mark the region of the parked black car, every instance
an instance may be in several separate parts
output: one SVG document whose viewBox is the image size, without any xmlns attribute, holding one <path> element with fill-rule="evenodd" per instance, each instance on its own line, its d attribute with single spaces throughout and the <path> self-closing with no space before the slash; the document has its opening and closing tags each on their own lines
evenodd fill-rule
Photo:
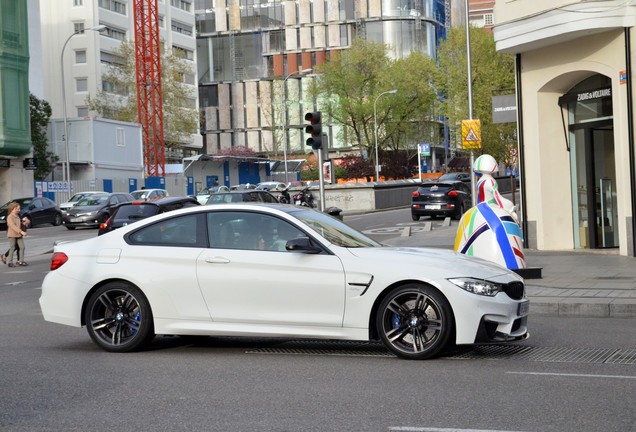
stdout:
<svg viewBox="0 0 636 432">
<path fill-rule="evenodd" d="M 192 197 L 167 197 L 153 201 L 135 201 L 122 203 L 116 206 L 108 220 L 100 224 L 98 234 L 101 235 L 116 229 L 130 224 L 151 216 L 183 208 L 201 205 L 198 200 Z"/>
<path fill-rule="evenodd" d="M 464 212 L 469 209 L 472 205 L 470 185 L 463 182 L 455 180 L 456 181 L 431 181 L 423 183 L 412 194 L 411 213 L 413 221 L 417 221 L 422 216 L 429 216 L 432 218 L 439 216 L 449 216 L 459 220 Z"/>
<path fill-rule="evenodd" d="M 29 228 L 41 224 L 51 224 L 58 227 L 62 222 L 62 213 L 58 205 L 53 201 L 44 197 L 29 197 L 11 200 L 17 202 L 20 206 L 20 217 L 27 217 L 30 221 Z M 8 202 L 0 208 L 0 229 L 6 230 L 7 226 L 7 220 Z"/>
<path fill-rule="evenodd" d="M 279 203 L 278 202 L 277 198 L 269 192 L 262 190 L 235 190 L 237 191 L 224 192 L 211 194 L 206 204 L 220 204 L 225 203 L 248 202 Z"/>
<path fill-rule="evenodd" d="M 124 202 L 130 202 L 135 199 L 128 193 L 101 193 L 88 196 L 82 199 L 64 215 L 63 222 L 68 230 L 72 230 L 78 227 L 98 227 L 109 218 L 115 206 Z"/>
</svg>

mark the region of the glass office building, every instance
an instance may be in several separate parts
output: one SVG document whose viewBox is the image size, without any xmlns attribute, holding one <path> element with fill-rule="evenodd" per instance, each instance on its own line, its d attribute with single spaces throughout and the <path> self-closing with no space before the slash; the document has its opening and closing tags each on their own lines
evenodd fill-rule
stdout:
<svg viewBox="0 0 636 432">
<path fill-rule="evenodd" d="M 326 61 L 335 53 L 349 47 L 356 37 L 387 44 L 393 57 L 402 59 L 415 50 L 435 57 L 437 41 L 444 38 L 449 24 L 449 0 L 301 0 L 291 1 L 269 0 L 195 0 L 197 40 L 197 56 L 200 104 L 205 114 L 205 121 L 202 126 L 205 136 L 205 151 L 211 155 L 231 146 L 246 146 L 260 153 L 278 154 L 285 145 L 290 153 L 302 153 L 310 150 L 304 143 L 302 113 L 317 109 L 307 99 L 305 93 L 309 80 L 317 78 L 309 70 Z M 337 125 L 329 125 L 330 148 L 342 147 L 337 141 Z"/>
</svg>

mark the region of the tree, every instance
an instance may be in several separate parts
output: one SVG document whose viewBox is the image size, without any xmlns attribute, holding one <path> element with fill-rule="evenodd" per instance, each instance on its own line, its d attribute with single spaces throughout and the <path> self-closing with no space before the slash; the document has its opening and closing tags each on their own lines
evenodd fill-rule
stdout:
<svg viewBox="0 0 636 432">
<path fill-rule="evenodd" d="M 356 179 L 361 178 L 368 178 L 374 175 L 374 168 L 367 158 L 365 159 L 358 155 L 350 154 L 341 158 L 339 166 L 343 168 L 345 172 L 344 177 Z"/>
<path fill-rule="evenodd" d="M 195 98 L 192 86 L 186 84 L 188 77 L 193 76 L 192 66 L 184 59 L 175 53 L 167 53 L 163 51 L 161 58 L 162 93 L 164 124 L 164 141 L 167 148 L 179 147 L 191 141 L 191 135 L 197 133 L 199 113 L 197 107 L 192 106 L 192 102 Z M 134 44 L 125 40 L 113 54 L 120 61 L 111 65 L 102 77 L 102 90 L 98 91 L 96 95 L 87 99 L 89 109 L 98 113 L 103 117 L 116 120 L 130 122 L 138 122 L 136 89 L 135 58 Z"/>
<path fill-rule="evenodd" d="M 259 155 L 252 149 L 248 147 L 244 146 L 233 146 L 226 148 L 222 149 L 219 153 L 220 156 L 231 156 L 235 157 L 254 158 Z"/>
<path fill-rule="evenodd" d="M 48 150 L 48 143 L 46 134 L 46 130 L 52 113 L 50 105 L 47 101 L 39 99 L 34 94 L 29 94 L 30 106 L 31 137 L 33 148 L 33 153 L 37 167 L 34 173 L 34 180 L 43 180 L 50 174 L 58 160 L 58 156 Z"/>
<path fill-rule="evenodd" d="M 481 126 L 482 149 L 475 151 L 478 155 L 487 153 L 509 165 L 516 141 L 515 135 L 516 123 L 492 124 L 492 96 L 514 92 L 515 83 L 514 66 L 514 56 L 496 51 L 493 34 L 482 29 L 470 27 L 471 51 L 471 65 L 473 112 L 473 119 L 480 119 Z M 452 28 L 447 35 L 447 39 L 441 43 L 439 50 L 439 70 L 435 84 L 445 96 L 442 110 L 448 119 L 449 127 L 454 129 L 457 145 L 461 148 L 461 120 L 468 119 L 468 89 L 466 49 L 466 31 L 461 28 Z"/>
<path fill-rule="evenodd" d="M 319 78 L 310 86 L 309 94 L 319 106 L 320 111 L 326 114 L 327 119 L 323 119 L 323 124 L 329 121 L 343 126 L 341 140 L 369 155 L 375 155 L 375 121 L 377 116 L 377 127 L 378 149 L 386 149 L 391 153 L 410 148 L 415 149 L 415 144 L 421 139 L 423 131 L 431 122 L 434 105 L 437 97 L 430 84 L 435 74 L 435 62 L 430 58 L 414 51 L 408 58 L 394 60 L 388 56 L 388 46 L 356 38 L 350 48 L 332 56 L 329 61 L 318 67 Z M 396 94 L 379 96 L 383 93 L 394 89 L 398 90 Z"/>
</svg>

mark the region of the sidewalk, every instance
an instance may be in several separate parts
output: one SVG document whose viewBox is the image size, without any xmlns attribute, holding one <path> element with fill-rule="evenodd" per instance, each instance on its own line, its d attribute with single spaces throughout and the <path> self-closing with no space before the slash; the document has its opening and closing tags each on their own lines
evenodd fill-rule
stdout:
<svg viewBox="0 0 636 432">
<path fill-rule="evenodd" d="M 606 317 L 619 318 L 636 318 L 636 258 L 619 256 L 616 249 L 589 251 L 545 251 L 525 250 L 527 266 L 542 268 L 542 279 L 526 279 L 526 290 L 531 302 L 531 315 Z M 456 224 L 450 226 L 426 231 L 413 230 L 407 235 L 382 242 L 394 246 L 427 246 L 453 249 Z"/>
</svg>

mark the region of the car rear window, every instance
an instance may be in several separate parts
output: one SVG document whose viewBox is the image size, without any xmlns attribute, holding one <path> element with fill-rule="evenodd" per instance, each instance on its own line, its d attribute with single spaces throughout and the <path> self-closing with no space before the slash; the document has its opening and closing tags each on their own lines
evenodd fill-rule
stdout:
<svg viewBox="0 0 636 432">
<path fill-rule="evenodd" d="M 428 184 L 420 186 L 420 190 L 426 192 L 430 192 L 434 193 L 439 192 L 445 192 L 451 190 L 454 186 L 449 184 L 443 183 L 434 183 L 432 184 Z"/>
<path fill-rule="evenodd" d="M 155 205 L 143 204 L 137 204 L 133 205 L 126 205 L 119 208 L 115 217 L 117 219 L 141 219 L 149 217 L 155 215 L 159 213 L 159 207 Z"/>
</svg>

